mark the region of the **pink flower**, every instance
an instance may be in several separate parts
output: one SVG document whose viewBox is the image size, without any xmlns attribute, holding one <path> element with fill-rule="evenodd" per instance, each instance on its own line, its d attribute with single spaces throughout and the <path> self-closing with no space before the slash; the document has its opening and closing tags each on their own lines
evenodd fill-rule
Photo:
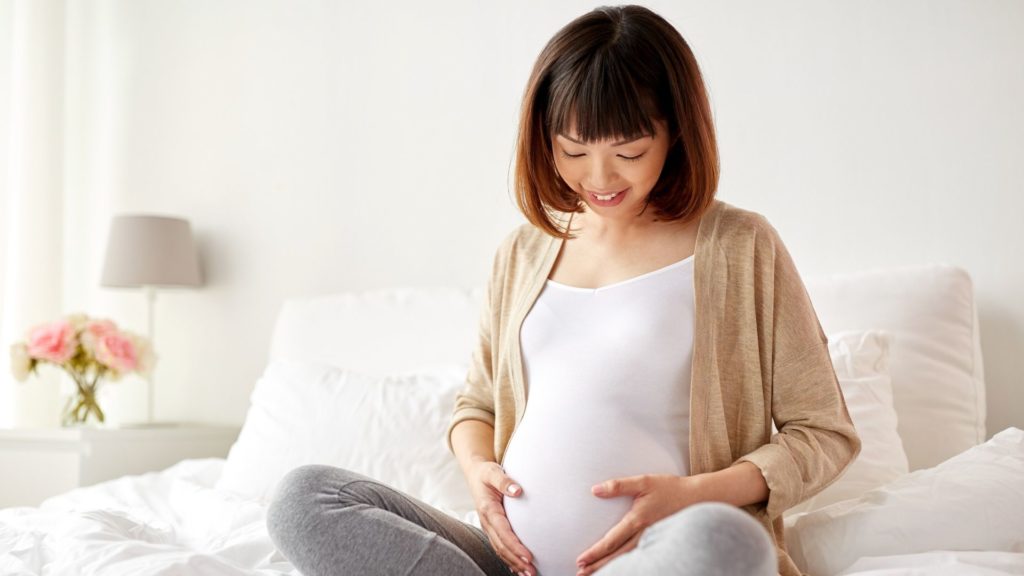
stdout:
<svg viewBox="0 0 1024 576">
<path fill-rule="evenodd" d="M 97 319 L 95 320 L 90 320 L 85 323 L 84 331 L 98 337 L 110 332 L 117 332 L 117 327 L 110 319 Z"/>
<path fill-rule="evenodd" d="M 52 362 L 58 364 L 63 364 L 73 357 L 77 348 L 77 343 L 75 330 L 71 323 L 66 320 L 59 320 L 54 322 L 37 326 L 31 329 L 28 338 L 28 353 L 31 357 Z"/>
<path fill-rule="evenodd" d="M 105 331 L 94 337 L 93 343 L 96 360 L 102 364 L 117 372 L 129 372 L 135 369 L 138 361 L 135 346 L 130 336 L 120 333 L 115 329 L 110 331 Z"/>
<path fill-rule="evenodd" d="M 81 322 L 81 332 L 80 336 L 82 345 L 86 352 L 92 356 L 97 358 L 97 349 L 99 345 L 99 341 L 107 334 L 117 332 L 117 327 L 112 321 L 105 319 L 87 319 Z"/>
</svg>

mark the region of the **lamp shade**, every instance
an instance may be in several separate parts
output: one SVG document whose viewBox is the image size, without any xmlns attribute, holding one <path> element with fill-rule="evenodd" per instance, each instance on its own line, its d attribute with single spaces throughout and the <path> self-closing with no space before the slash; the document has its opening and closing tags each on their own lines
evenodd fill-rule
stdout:
<svg viewBox="0 0 1024 576">
<path fill-rule="evenodd" d="M 201 285 L 198 257 L 189 222 L 180 218 L 149 215 L 118 215 L 113 218 L 107 243 L 101 282 L 103 287 L 139 287 L 148 286 L 171 287 L 188 287 Z"/>
</svg>

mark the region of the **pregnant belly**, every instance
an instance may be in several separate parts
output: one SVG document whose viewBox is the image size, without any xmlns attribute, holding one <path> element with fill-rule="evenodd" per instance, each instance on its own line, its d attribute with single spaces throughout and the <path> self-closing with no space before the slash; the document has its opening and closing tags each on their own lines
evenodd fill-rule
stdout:
<svg viewBox="0 0 1024 576">
<path fill-rule="evenodd" d="M 633 496 L 602 498 L 592 494 L 590 487 L 610 479 L 645 474 L 682 474 L 686 472 L 677 449 L 666 446 L 641 427 L 606 426 L 604 431 L 591 428 L 585 433 L 582 428 L 541 431 L 529 425 L 525 416 L 506 450 L 502 465 L 507 475 L 522 486 L 523 492 L 517 497 L 504 496 L 503 503 L 512 529 L 534 557 L 534 563 L 541 576 L 573 576 L 577 573 L 576 558 L 602 538 L 632 508 Z"/>
</svg>

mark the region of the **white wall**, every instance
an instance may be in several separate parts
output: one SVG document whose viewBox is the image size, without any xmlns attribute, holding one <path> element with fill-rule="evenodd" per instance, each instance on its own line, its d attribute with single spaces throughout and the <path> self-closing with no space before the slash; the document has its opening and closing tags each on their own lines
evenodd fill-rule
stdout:
<svg viewBox="0 0 1024 576">
<path fill-rule="evenodd" d="M 263 368 L 276 309 L 285 297 L 398 285 L 482 285 L 499 239 L 521 220 L 508 189 L 519 100 L 534 58 L 550 35 L 595 2 L 391 2 L 78 0 L 67 4 L 65 185 L 73 204 L 66 219 L 66 308 L 110 315 L 130 329 L 146 330 L 143 294 L 98 288 L 106 226 L 113 212 L 142 211 L 187 216 L 200 237 L 207 286 L 198 291 L 161 293 L 157 305 L 157 418 L 241 423 L 252 387 Z M 989 435 L 1010 425 L 1024 427 L 1024 270 L 1014 264 L 1024 243 L 1022 185 L 1024 181 L 1024 4 L 1011 1 L 744 2 L 648 2 L 678 27 L 694 48 L 708 82 L 718 124 L 723 170 L 719 198 L 762 213 L 779 229 L 804 275 L 945 260 L 966 268 L 976 282 L 988 385 Z M 126 380 L 108 410 L 114 419 L 133 420 L 146 414 L 143 382 Z"/>
</svg>

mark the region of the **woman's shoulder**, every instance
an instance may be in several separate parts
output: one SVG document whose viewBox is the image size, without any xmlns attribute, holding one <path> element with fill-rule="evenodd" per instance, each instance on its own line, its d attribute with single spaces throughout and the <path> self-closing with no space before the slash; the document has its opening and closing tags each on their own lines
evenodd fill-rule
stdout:
<svg viewBox="0 0 1024 576">
<path fill-rule="evenodd" d="M 781 241 L 777 230 L 765 216 L 759 212 L 716 199 L 707 215 L 713 219 L 711 230 L 717 243 L 727 245 L 744 246 L 751 246 L 752 242 L 757 243 L 769 242 L 773 243 Z"/>
</svg>

